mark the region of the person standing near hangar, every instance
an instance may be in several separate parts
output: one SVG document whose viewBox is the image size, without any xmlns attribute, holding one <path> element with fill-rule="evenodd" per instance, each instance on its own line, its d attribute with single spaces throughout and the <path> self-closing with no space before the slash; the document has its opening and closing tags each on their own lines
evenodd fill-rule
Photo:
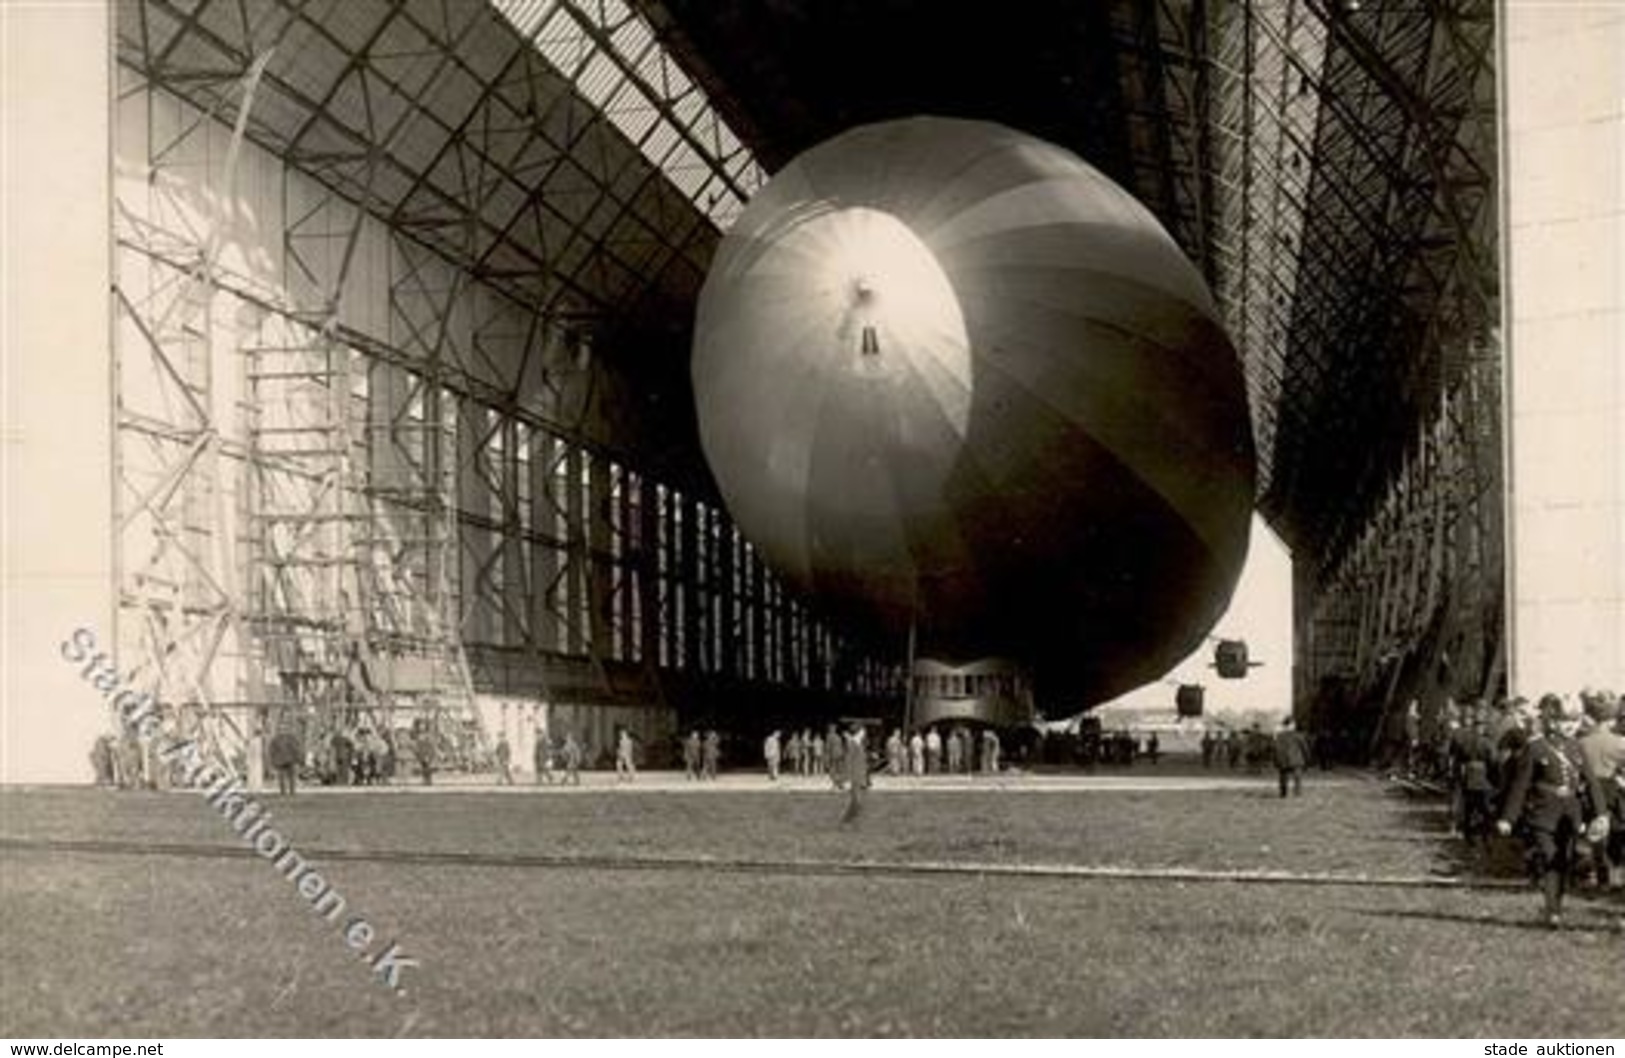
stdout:
<svg viewBox="0 0 1625 1058">
<path fill-rule="evenodd" d="M 506 733 L 502 731 L 498 737 L 494 752 L 494 756 L 497 770 L 497 781 L 499 785 L 513 785 L 511 764 L 512 752 Z"/>
<path fill-rule="evenodd" d="M 1486 732 L 1484 713 L 1479 710 L 1472 713 L 1454 739 L 1451 754 L 1451 777 L 1458 795 L 1455 804 L 1457 811 L 1456 822 L 1461 834 L 1469 844 L 1476 842 L 1487 846 L 1494 813 L 1491 804 L 1494 789 L 1493 774 L 1496 748 Z"/>
<path fill-rule="evenodd" d="M 292 796 L 297 790 L 297 769 L 302 762 L 303 753 L 299 738 L 289 726 L 282 726 L 272 738 L 269 746 L 270 762 L 277 775 L 279 793 Z"/>
<path fill-rule="evenodd" d="M 1531 880 L 1543 894 L 1542 920 L 1551 928 L 1561 928 L 1562 905 L 1574 859 L 1575 845 L 1583 824 L 1582 784 L 1587 784 L 1592 805 L 1603 804 L 1601 785 L 1588 772 L 1569 730 L 1571 721 L 1566 717 L 1562 700 L 1555 693 L 1541 697 L 1537 711 L 1537 724 L 1518 760 L 1496 830 L 1503 836 L 1510 836 L 1516 826 L 1522 833 Z"/>
<path fill-rule="evenodd" d="M 562 755 L 566 773 L 565 780 L 568 785 L 580 785 L 580 768 L 584 754 L 581 744 L 573 731 L 566 733 L 562 751 Z"/>
<path fill-rule="evenodd" d="M 1608 820 L 1603 824 L 1592 823 L 1597 833 L 1592 839 L 1598 866 L 1598 882 L 1602 888 L 1625 887 L 1625 873 L 1621 861 L 1625 846 L 1625 734 L 1620 730 L 1622 718 L 1619 703 L 1612 694 L 1604 692 L 1588 696 L 1585 707 L 1595 726 L 1578 740 L 1581 758 L 1590 779 L 1598 785 L 1602 800 L 1595 805 L 1595 816 Z"/>
<path fill-rule="evenodd" d="M 635 752 L 635 745 L 630 731 L 622 726 L 617 737 L 616 764 L 617 780 L 630 782 L 635 780 L 636 773 Z"/>
<path fill-rule="evenodd" d="M 714 729 L 709 729 L 704 738 L 701 749 L 702 778 L 714 781 L 717 779 L 721 748 L 720 743 L 720 734 Z"/>
<path fill-rule="evenodd" d="M 550 785 L 553 781 L 553 747 L 546 728 L 538 728 L 536 731 L 533 750 L 533 764 L 536 783 Z"/>
<path fill-rule="evenodd" d="M 701 739 L 697 730 L 691 730 L 684 740 L 682 746 L 682 753 L 686 778 L 695 781 L 700 780 L 701 746 Z"/>
<path fill-rule="evenodd" d="M 844 777 L 837 781 L 837 788 L 844 785 L 848 792 L 848 803 L 842 818 L 843 824 L 855 821 L 861 811 L 863 793 L 868 788 L 870 779 L 865 730 L 861 724 L 853 723 L 850 731 L 845 737 L 843 760 Z"/>
<path fill-rule="evenodd" d="M 764 741 L 763 751 L 769 779 L 774 782 L 779 778 L 781 752 L 780 733 L 776 730 L 770 733 Z"/>
</svg>

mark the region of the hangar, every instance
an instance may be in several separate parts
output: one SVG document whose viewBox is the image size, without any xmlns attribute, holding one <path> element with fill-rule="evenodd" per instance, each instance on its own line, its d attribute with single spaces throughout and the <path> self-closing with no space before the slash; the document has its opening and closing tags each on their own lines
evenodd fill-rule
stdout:
<svg viewBox="0 0 1625 1058">
<path fill-rule="evenodd" d="M 1257 457 L 1256 507 L 1293 553 L 1296 707 L 1307 721 L 1376 732 L 1398 703 L 1625 684 L 1625 569 L 1619 92 L 1625 23 L 1609 6 L 1548 8 L 1473 0 L 1394 5 L 1370 0 L 1143 0 L 972 6 L 674 0 L 128 0 L 6 16 L 6 780 L 83 780 L 88 742 L 106 728 L 59 644 L 86 628 L 131 685 L 232 753 L 261 744 L 275 715 L 431 717 L 451 752 L 472 752 L 493 720 L 521 740 L 540 723 L 606 746 L 618 727 L 658 744 L 695 716 L 742 726 L 897 709 L 908 683 L 898 642 L 864 638 L 786 587 L 733 522 L 698 445 L 689 362 L 696 301 L 721 238 L 757 192 L 800 152 L 855 125 L 922 113 L 996 121 L 1073 151 L 1148 207 L 1205 280 L 1241 359 Z"/>
</svg>

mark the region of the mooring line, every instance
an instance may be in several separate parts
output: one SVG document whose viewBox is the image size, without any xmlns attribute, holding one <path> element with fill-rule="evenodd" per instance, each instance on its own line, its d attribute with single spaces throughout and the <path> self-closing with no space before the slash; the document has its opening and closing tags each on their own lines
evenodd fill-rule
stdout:
<svg viewBox="0 0 1625 1058">
<path fill-rule="evenodd" d="M 307 859 L 425 866 L 523 868 L 566 870 L 655 870 L 831 876 L 980 876 L 1043 879 L 1447 889 L 1523 890 L 1525 882 L 1477 877 L 1309 872 L 1260 869 L 1226 869 L 957 861 L 817 860 L 731 857 L 521 853 L 311 847 L 302 851 Z M 255 854 L 250 848 L 202 843 L 137 842 L 127 840 L 0 837 L 0 850 L 251 859 Z"/>
</svg>

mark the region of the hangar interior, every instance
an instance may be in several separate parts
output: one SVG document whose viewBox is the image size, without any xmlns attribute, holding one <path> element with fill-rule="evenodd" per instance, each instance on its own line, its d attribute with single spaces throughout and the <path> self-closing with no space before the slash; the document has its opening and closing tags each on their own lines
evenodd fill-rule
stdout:
<svg viewBox="0 0 1625 1058">
<path fill-rule="evenodd" d="M 826 620 L 778 582 L 729 519 L 697 444 L 688 359 L 695 301 L 721 234 L 773 172 L 803 150 L 852 125 L 901 115 L 944 114 L 1000 121 L 1072 150 L 1149 206 L 1208 282 L 1243 360 L 1258 457 L 1257 508 L 1293 554 L 1296 710 L 1369 739 L 1403 700 L 1499 696 L 1509 686 L 1504 353 L 1495 0 L 1109 0 L 1012 6 L 673 0 L 124 0 L 111 7 L 113 610 L 120 667 L 222 747 L 248 744 L 286 704 L 323 716 L 431 717 L 449 753 L 476 754 L 496 715 L 523 755 L 535 726 L 574 730 L 601 749 L 623 725 L 653 746 L 695 721 L 755 729 L 849 715 L 895 716 L 906 680 L 900 643 L 867 641 Z"/>
</svg>

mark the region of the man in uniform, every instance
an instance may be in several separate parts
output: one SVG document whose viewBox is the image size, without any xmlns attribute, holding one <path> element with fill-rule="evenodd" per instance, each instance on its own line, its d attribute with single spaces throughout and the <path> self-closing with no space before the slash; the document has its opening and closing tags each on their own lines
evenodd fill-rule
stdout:
<svg viewBox="0 0 1625 1058">
<path fill-rule="evenodd" d="M 1515 824 L 1523 834 L 1531 880 L 1543 893 L 1543 921 L 1551 928 L 1560 928 L 1562 904 L 1573 862 L 1576 841 L 1583 824 L 1580 783 L 1592 785 L 1592 804 L 1602 804 L 1601 786 L 1585 771 L 1579 748 L 1564 728 L 1569 724 L 1561 698 L 1549 693 L 1538 702 L 1537 726 L 1520 756 L 1496 827 L 1502 837 L 1512 834 Z"/>
<path fill-rule="evenodd" d="M 992 728 L 984 730 L 982 737 L 982 770 L 988 774 L 997 774 L 1000 767 L 1000 742 L 996 733 Z"/>
</svg>

